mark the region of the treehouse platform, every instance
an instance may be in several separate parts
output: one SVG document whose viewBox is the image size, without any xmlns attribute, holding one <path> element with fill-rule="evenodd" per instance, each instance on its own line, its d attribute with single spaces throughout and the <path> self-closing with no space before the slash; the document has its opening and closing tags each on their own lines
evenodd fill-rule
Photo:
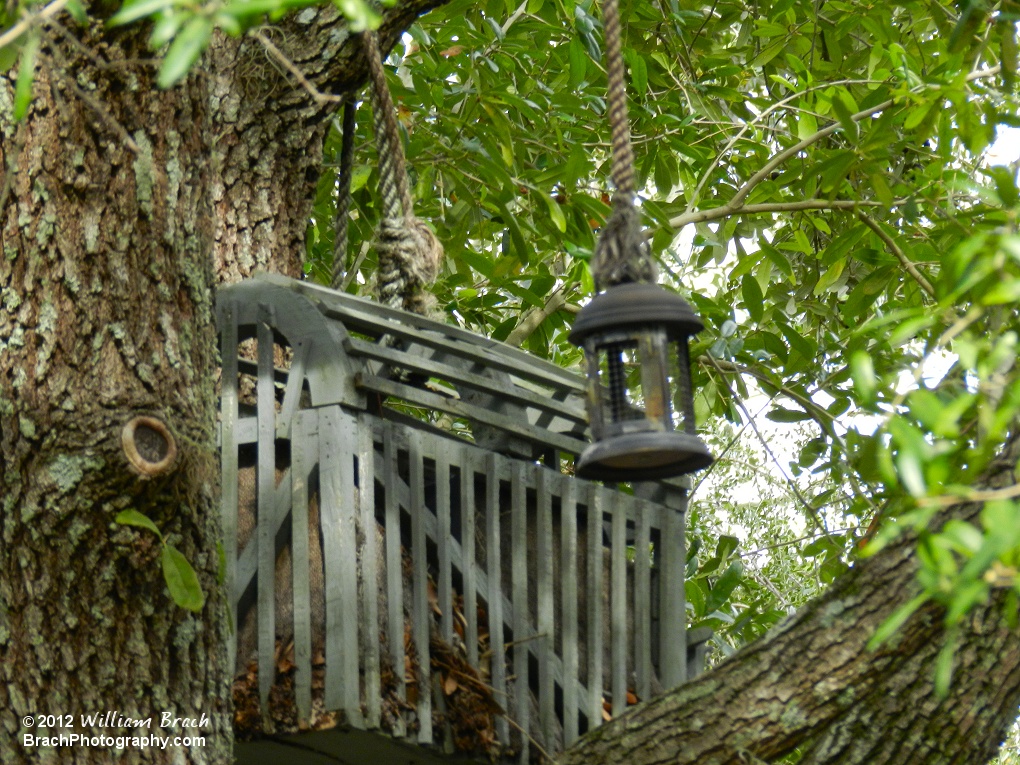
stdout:
<svg viewBox="0 0 1020 765">
<path fill-rule="evenodd" d="M 227 583 L 236 638 L 232 651 L 239 762 L 268 762 L 284 752 L 294 762 L 433 762 L 452 753 L 491 761 L 538 762 L 604 721 L 700 672 L 708 636 L 685 632 L 685 483 L 676 480 L 611 487 L 573 477 L 573 460 L 588 443 L 582 377 L 516 349 L 449 325 L 299 281 L 266 275 L 220 290 L 217 307 L 222 356 L 222 501 Z"/>
</svg>

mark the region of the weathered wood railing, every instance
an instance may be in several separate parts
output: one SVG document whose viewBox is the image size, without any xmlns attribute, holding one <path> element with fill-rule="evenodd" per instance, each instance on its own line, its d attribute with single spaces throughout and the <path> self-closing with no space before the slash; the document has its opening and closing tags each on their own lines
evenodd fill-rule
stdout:
<svg viewBox="0 0 1020 765">
<path fill-rule="evenodd" d="M 640 700 L 687 679 L 688 652 L 684 629 L 684 490 L 670 483 L 636 485 L 632 494 L 566 476 L 559 467 L 586 445 L 582 381 L 575 375 L 472 333 L 303 283 L 272 276 L 223 289 L 218 302 L 223 362 L 222 410 L 223 508 L 227 571 L 243 666 L 256 649 L 259 694 L 264 710 L 277 673 L 278 641 L 293 640 L 294 700 L 299 721 L 306 723 L 317 713 L 339 711 L 347 724 L 452 747 L 447 688 L 479 684 L 507 714 L 494 716 L 494 743 L 525 761 L 535 750 L 557 751 L 628 704 L 628 692 Z M 458 651 L 476 674 L 444 681 L 440 648 Z M 448 415 L 444 429 L 400 412 L 414 406 Z M 321 699 L 315 699 L 313 674 L 325 659 Z"/>
</svg>

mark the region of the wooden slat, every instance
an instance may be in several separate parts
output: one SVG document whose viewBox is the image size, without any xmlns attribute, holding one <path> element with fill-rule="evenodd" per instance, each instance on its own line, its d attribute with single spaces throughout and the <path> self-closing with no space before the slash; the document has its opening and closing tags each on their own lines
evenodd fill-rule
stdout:
<svg viewBox="0 0 1020 765">
<path fill-rule="evenodd" d="M 578 376 L 549 362 L 538 359 L 523 351 L 455 326 L 444 324 L 413 314 L 393 309 L 375 302 L 338 292 L 313 284 L 271 274 L 259 274 L 256 278 L 289 288 L 318 302 L 327 316 L 334 315 L 349 322 L 357 329 L 365 329 L 417 341 L 433 347 L 442 347 L 469 358 L 479 357 L 490 366 L 505 365 L 507 371 L 583 392 L 584 384 Z M 439 346 L 431 346 L 438 341 L 445 341 Z"/>
<path fill-rule="evenodd" d="M 511 580 L 513 611 L 513 656 L 514 676 L 513 685 L 515 702 L 513 715 L 521 736 L 520 763 L 527 763 L 529 759 L 529 731 L 530 692 L 528 680 L 528 655 L 533 636 L 530 626 L 529 611 L 527 553 L 528 548 L 526 487 L 524 483 L 524 464 L 514 460 L 511 464 L 511 553 L 512 557 Z"/>
<path fill-rule="evenodd" d="M 460 451 L 461 541 L 462 558 L 461 567 L 463 582 L 464 613 L 466 620 L 465 638 L 468 660 L 472 667 L 478 667 L 478 628 L 476 578 L 477 565 L 475 547 L 476 519 L 475 476 L 477 461 L 475 450 L 463 447 Z"/>
<path fill-rule="evenodd" d="M 364 540 L 361 550 L 364 617 L 361 643 L 364 656 L 365 716 L 366 728 L 379 728 L 381 715 L 381 680 L 380 635 L 377 569 L 378 555 L 377 524 L 375 514 L 375 472 L 374 461 L 375 453 L 372 426 L 363 415 L 358 422 L 358 493 L 360 505 L 360 523 Z"/>
<path fill-rule="evenodd" d="M 587 536 L 587 554 L 588 564 L 586 594 L 587 601 L 588 697 L 589 703 L 586 710 L 588 717 L 590 730 L 602 724 L 602 692 L 603 688 L 602 635 L 603 616 L 602 611 L 602 586 L 603 564 L 602 526 L 603 506 L 602 494 L 594 484 L 588 484 L 586 495 L 588 509 Z"/>
<path fill-rule="evenodd" d="M 312 697 L 311 693 L 312 639 L 311 614 L 308 477 L 318 457 L 315 447 L 315 435 L 317 431 L 317 414 L 314 410 L 296 413 L 292 428 L 291 460 L 292 554 L 292 586 L 294 602 L 293 614 L 294 624 L 295 698 L 300 728 L 310 722 Z"/>
<path fill-rule="evenodd" d="M 424 468 L 420 433 L 412 430 L 408 433 L 409 449 L 411 504 L 410 508 L 412 535 L 413 593 L 412 614 L 412 630 L 418 668 L 417 683 L 417 712 L 419 727 L 417 738 L 418 743 L 432 743 L 432 721 L 431 672 L 429 657 L 429 610 L 427 592 L 428 581 L 426 536 L 426 515 L 428 511 L 425 502 Z"/>
<path fill-rule="evenodd" d="M 258 376 L 256 386 L 258 426 L 257 468 L 258 548 L 258 589 L 257 593 L 259 676 L 260 701 L 263 709 L 267 709 L 269 695 L 275 676 L 275 528 L 274 518 L 275 474 L 275 389 L 272 375 L 273 367 L 273 335 L 265 320 L 260 319 L 257 330 L 257 346 Z"/>
<path fill-rule="evenodd" d="M 399 701 L 406 702 L 404 631 L 402 568 L 400 529 L 400 511 L 396 487 L 398 481 L 397 458 L 397 447 L 392 423 L 385 423 L 383 429 L 383 482 L 385 501 L 385 533 L 388 617 L 387 624 L 391 663 L 397 687 L 396 691 Z M 406 732 L 404 714 L 399 708 L 394 711 L 394 736 L 404 736 Z"/>
<path fill-rule="evenodd" d="M 221 519 L 226 566 L 225 578 L 229 600 L 230 624 L 238 625 L 237 601 L 233 594 L 238 553 L 237 531 L 238 509 L 238 446 L 236 438 L 238 418 L 237 326 L 235 307 L 229 302 L 222 313 L 222 325 L 220 329 L 222 367 L 221 384 L 221 421 L 220 425 L 221 469 Z M 234 672 L 236 663 L 237 629 L 228 641 L 228 666 L 230 673 Z"/>
<path fill-rule="evenodd" d="M 574 421 L 583 428 L 587 426 L 588 418 L 579 397 L 567 399 L 563 391 L 556 391 L 555 396 L 545 395 L 517 385 L 501 385 L 497 379 L 476 373 L 448 364 L 375 343 L 349 337 L 344 347 L 353 355 L 385 362 L 393 366 L 443 379 L 455 384 L 462 384 L 497 396 L 503 400 L 534 407 L 550 414 Z"/>
<path fill-rule="evenodd" d="M 453 636 L 453 597 L 451 549 L 453 541 L 451 532 L 450 481 L 450 452 L 444 449 L 438 449 L 436 457 L 436 512 L 438 527 L 436 542 L 439 568 L 437 585 L 438 589 L 438 601 L 440 612 L 440 632 L 446 644 L 452 644 Z"/>
<path fill-rule="evenodd" d="M 289 371 L 276 434 L 276 438 L 290 438 L 293 419 L 298 408 L 303 387 L 305 366 L 311 346 L 311 340 L 297 340 L 293 347 L 293 357 L 291 367 Z"/>
<path fill-rule="evenodd" d="M 359 654 L 357 621 L 350 618 L 350 613 L 358 613 L 353 465 L 352 447 L 355 443 L 354 421 L 337 406 L 322 408 L 320 415 L 320 454 L 321 520 L 325 573 L 326 634 L 326 664 L 325 705 L 328 710 L 343 709 L 349 723 L 355 727 L 364 727 L 360 707 Z"/>
<path fill-rule="evenodd" d="M 636 694 L 641 701 L 647 701 L 651 695 L 651 677 L 652 673 L 651 650 L 651 580 L 650 519 L 653 509 L 650 503 L 641 500 L 635 508 L 637 519 L 635 540 L 634 627 L 634 668 L 636 683 Z"/>
<path fill-rule="evenodd" d="M 538 652 L 539 684 L 539 717 L 546 749 L 552 752 L 556 735 L 555 714 L 555 694 L 551 666 L 555 648 L 554 596 L 553 591 L 553 556 L 552 481 L 552 471 L 541 466 L 536 466 L 532 469 L 535 474 L 537 509 L 537 556 L 536 560 L 537 598 L 537 629 L 540 636 L 535 643 Z"/>
<path fill-rule="evenodd" d="M 492 411 L 384 378 L 365 374 L 356 374 L 355 383 L 357 387 L 396 397 L 431 409 L 450 413 L 493 426 L 538 444 L 549 445 L 574 455 L 578 454 L 587 446 L 586 442 L 570 435 L 560 434 L 538 428 Z"/>
<path fill-rule="evenodd" d="M 685 570 L 685 512 L 665 507 L 663 511 L 664 522 L 660 537 L 661 573 L 659 633 L 660 680 L 664 687 L 671 688 L 687 681 L 686 623 L 684 581 Z M 686 509 L 686 498 L 682 505 Z"/>
<path fill-rule="evenodd" d="M 258 524 L 253 531 L 253 538 L 240 553 L 237 558 L 232 592 L 233 603 L 237 603 L 252 581 L 258 576 L 259 562 Z M 287 468 L 270 494 L 270 505 L 272 509 L 270 513 L 270 536 L 279 542 L 279 531 L 290 510 L 291 496 L 291 469 Z M 275 551 L 279 554 L 279 545 Z"/>
<path fill-rule="evenodd" d="M 576 480 L 563 476 L 559 478 L 561 502 L 561 563 L 562 603 L 562 637 L 564 732 L 564 748 L 571 746 L 578 736 L 578 672 L 579 666 L 577 610 L 578 574 Z"/>
<path fill-rule="evenodd" d="M 611 652 L 612 714 L 614 718 L 626 711 L 627 699 L 627 603 L 626 593 L 627 575 L 626 546 L 626 512 L 613 491 L 610 558 L 611 562 L 611 593 L 610 598 L 611 620 Z"/>
<path fill-rule="evenodd" d="M 489 622 L 490 657 L 490 671 L 491 685 L 497 702 L 507 709 L 505 658 L 503 635 L 503 600 L 500 583 L 501 573 L 499 483 L 500 475 L 499 468 L 502 460 L 490 451 L 487 455 L 486 470 L 486 565 L 488 577 L 488 594 L 487 599 Z M 509 744 L 509 726 L 506 719 L 500 715 L 495 722 L 497 737 L 502 744 Z"/>
</svg>

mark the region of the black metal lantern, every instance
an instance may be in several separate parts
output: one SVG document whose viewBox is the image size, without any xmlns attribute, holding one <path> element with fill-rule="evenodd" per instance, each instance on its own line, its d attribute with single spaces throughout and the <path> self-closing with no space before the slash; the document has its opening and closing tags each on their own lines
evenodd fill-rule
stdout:
<svg viewBox="0 0 1020 765">
<path fill-rule="evenodd" d="M 694 472 L 710 465 L 714 460 L 695 430 L 687 339 L 702 329 L 703 324 L 686 300 L 653 283 L 635 282 L 615 285 L 597 296 L 578 314 L 568 339 L 585 350 L 587 369 L 587 401 L 593 442 L 578 459 L 574 470 L 579 477 L 615 481 L 651 480 Z M 670 392 L 675 385 L 677 393 L 676 409 Z"/>
</svg>

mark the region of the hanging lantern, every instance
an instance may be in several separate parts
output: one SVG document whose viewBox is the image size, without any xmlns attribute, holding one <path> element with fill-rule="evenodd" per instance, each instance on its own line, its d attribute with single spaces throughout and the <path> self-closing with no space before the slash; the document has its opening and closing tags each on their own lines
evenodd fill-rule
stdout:
<svg viewBox="0 0 1020 765">
<path fill-rule="evenodd" d="M 621 283 L 596 296 L 577 316 L 568 339 L 585 350 L 587 370 L 587 402 L 593 443 L 580 456 L 575 467 L 577 476 L 617 482 L 659 479 L 698 471 L 714 461 L 695 429 L 687 339 L 704 328 L 702 322 L 684 299 L 655 284 L 640 283 Z M 676 390 L 675 406 L 671 393 Z"/>
</svg>

